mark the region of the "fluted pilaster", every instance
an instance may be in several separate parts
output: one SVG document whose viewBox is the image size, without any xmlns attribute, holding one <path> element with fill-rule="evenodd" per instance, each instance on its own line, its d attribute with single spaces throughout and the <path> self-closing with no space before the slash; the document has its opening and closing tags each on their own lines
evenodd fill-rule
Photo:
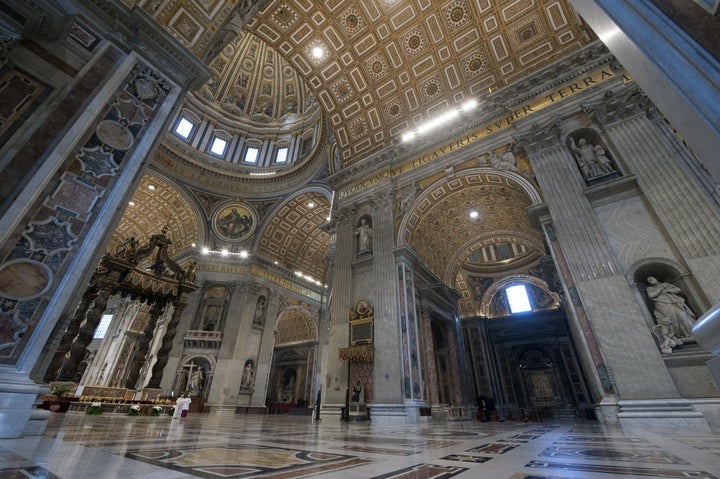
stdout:
<svg viewBox="0 0 720 479">
<path fill-rule="evenodd" d="M 662 119 L 656 116 L 653 108 L 641 94 L 627 100 L 638 106 L 632 109 L 628 107 L 626 111 L 636 113 L 631 115 L 617 115 L 612 122 L 607 122 L 606 133 L 630 170 L 636 175 L 638 183 L 657 217 L 667 232 L 669 242 L 675 247 L 705 291 L 707 297 L 705 302 L 709 305 L 720 292 L 720 245 L 720 219 L 715 210 L 681 165 L 683 147 L 676 138 L 661 134 L 667 127 Z M 650 113 L 654 120 L 649 119 L 645 112 Z"/>
</svg>

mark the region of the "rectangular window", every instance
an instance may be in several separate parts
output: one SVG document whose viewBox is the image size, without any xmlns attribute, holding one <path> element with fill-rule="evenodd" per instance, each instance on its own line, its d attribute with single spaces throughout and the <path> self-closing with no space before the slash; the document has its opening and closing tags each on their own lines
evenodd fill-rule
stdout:
<svg viewBox="0 0 720 479">
<path fill-rule="evenodd" d="M 259 148 L 252 147 L 248 147 L 246 151 L 245 156 L 243 160 L 246 163 L 256 164 L 258 160 L 259 150 Z"/>
<path fill-rule="evenodd" d="M 527 292 L 526 286 L 522 284 L 516 285 L 506 288 L 506 294 L 509 302 L 510 308 L 512 314 L 531 311 L 532 310 Z"/>
<path fill-rule="evenodd" d="M 217 137 L 214 138 L 210 149 L 211 153 L 216 155 L 221 156 L 225 153 L 225 150 L 227 145 L 227 141 Z"/>
<path fill-rule="evenodd" d="M 189 139 L 191 133 L 194 126 L 194 124 L 186 118 L 182 117 L 178 123 L 175 129 L 175 133 L 179 136 L 184 139 Z"/>
<path fill-rule="evenodd" d="M 284 163 L 287 161 L 288 147 L 278 148 L 276 155 L 275 162 L 278 163 Z"/>
<path fill-rule="evenodd" d="M 93 339 L 102 339 L 105 337 L 113 316 L 112 314 L 104 314 L 101 318 L 100 322 L 96 329 L 94 333 Z"/>
</svg>

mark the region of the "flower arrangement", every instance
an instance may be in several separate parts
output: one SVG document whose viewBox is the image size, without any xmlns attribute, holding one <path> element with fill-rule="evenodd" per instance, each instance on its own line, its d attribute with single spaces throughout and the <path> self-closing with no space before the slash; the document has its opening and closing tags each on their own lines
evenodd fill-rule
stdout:
<svg viewBox="0 0 720 479">
<path fill-rule="evenodd" d="M 158 416 L 160 415 L 162 411 L 162 407 L 158 405 L 154 405 L 150 410 L 150 416 Z"/>
<path fill-rule="evenodd" d="M 102 414 L 102 403 L 100 402 L 92 402 L 86 409 L 86 411 L 85 411 L 87 415 L 98 415 Z"/>
<path fill-rule="evenodd" d="M 140 406 L 136 404 L 132 405 L 131 405 L 128 411 L 128 415 L 131 416 L 138 416 L 140 413 Z"/>
</svg>

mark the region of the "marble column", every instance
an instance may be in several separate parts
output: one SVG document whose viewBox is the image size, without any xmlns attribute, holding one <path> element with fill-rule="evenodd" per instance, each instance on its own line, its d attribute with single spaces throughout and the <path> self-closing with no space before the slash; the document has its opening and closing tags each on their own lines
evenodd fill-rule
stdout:
<svg viewBox="0 0 720 479">
<path fill-rule="evenodd" d="M 720 60 L 710 55 L 686 32 L 679 28 L 649 0 L 569 0 L 573 7 L 597 34 L 642 88 L 687 141 L 716 180 L 720 182 L 720 159 L 717 153 L 720 146 L 720 84 L 717 80 L 720 76 Z"/>
</svg>

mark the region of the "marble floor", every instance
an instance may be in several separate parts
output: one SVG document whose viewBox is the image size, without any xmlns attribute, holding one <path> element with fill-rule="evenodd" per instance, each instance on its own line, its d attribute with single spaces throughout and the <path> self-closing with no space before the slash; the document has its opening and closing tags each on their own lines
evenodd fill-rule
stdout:
<svg viewBox="0 0 720 479">
<path fill-rule="evenodd" d="M 342 423 L 332 416 L 314 424 L 309 417 L 281 415 L 243 415 L 221 416 L 197 414 L 182 418 L 109 415 L 91 416 L 78 413 L 54 413 L 43 436 L 0 441 L 0 479 L 15 478 L 75 479 L 92 478 L 134 478 L 163 479 L 195 477 L 225 479 L 257 478 L 274 479 L 310 478 L 439 479 L 445 478 L 538 479 L 573 478 L 720 478 L 720 434 L 689 434 L 663 435 L 646 432 L 625 433 L 621 430 L 603 428 L 592 422 L 520 422 L 484 423 L 469 421 L 433 421 L 414 424 L 384 424 L 378 421 Z"/>
</svg>

